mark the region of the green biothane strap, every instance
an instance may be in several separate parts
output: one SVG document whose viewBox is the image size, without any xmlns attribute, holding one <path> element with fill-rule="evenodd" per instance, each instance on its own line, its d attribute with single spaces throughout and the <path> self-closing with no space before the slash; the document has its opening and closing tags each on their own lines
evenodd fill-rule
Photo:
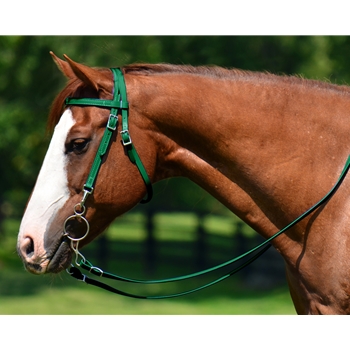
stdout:
<svg viewBox="0 0 350 350">
<path fill-rule="evenodd" d="M 146 299 L 162 299 L 176 297 L 192 293 L 198 291 L 215 284 L 231 276 L 255 260 L 261 255 L 271 246 L 270 242 L 283 233 L 295 225 L 319 207 L 327 202 L 336 191 L 341 184 L 347 173 L 350 167 L 350 156 L 349 156 L 341 173 L 336 183 L 328 193 L 323 198 L 288 225 L 265 241 L 249 251 L 237 257 L 222 264 L 216 266 L 196 273 L 172 278 L 155 280 L 138 280 L 115 275 L 105 272 L 99 268 L 94 266 L 84 258 L 78 265 L 84 269 L 97 276 L 120 281 L 127 282 L 145 284 L 154 284 L 180 281 L 210 273 L 230 265 L 241 260 L 254 253 L 256 254 L 237 268 L 231 271 L 225 275 L 209 283 L 197 288 L 188 291 L 175 294 L 159 296 L 142 296 L 126 293 L 100 282 L 90 278 L 83 274 L 81 272 L 77 267 L 71 267 L 69 271 L 70 274 L 77 279 L 115 293 L 133 298 Z"/>
<path fill-rule="evenodd" d="M 145 184 L 147 190 L 147 194 L 146 198 L 142 199 L 140 203 L 146 203 L 151 200 L 153 193 L 152 185 L 146 170 L 131 140 L 128 128 L 128 113 L 129 105 L 127 99 L 126 86 L 123 74 L 119 68 L 111 68 L 114 79 L 114 95 L 113 100 L 104 100 L 93 98 L 72 98 L 68 97 L 65 102 L 66 105 L 83 106 L 92 106 L 104 108 L 110 108 L 111 110 L 105 131 L 98 149 L 92 166 L 83 190 L 89 193 L 92 193 L 94 186 L 102 161 L 104 155 L 105 155 L 110 144 L 111 138 L 114 132 L 117 128 L 118 120 L 118 112 L 121 113 L 122 119 L 122 128 L 121 133 L 122 143 L 126 150 L 129 158 L 132 163 L 135 164 Z"/>
<path fill-rule="evenodd" d="M 153 300 L 158 299 L 165 299 L 183 296 L 202 290 L 206 288 L 214 285 L 230 277 L 248 265 L 255 260 L 265 252 L 272 245 L 268 245 L 251 258 L 226 274 L 208 283 L 198 287 L 182 292 L 167 295 L 151 296 L 146 296 L 128 293 L 119 289 L 115 288 L 104 283 L 91 278 L 81 273 L 81 272 L 77 267 L 73 266 L 69 268 L 69 274 L 73 277 L 88 284 L 95 286 L 120 295 L 132 298 L 141 299 L 149 299 Z M 146 284 L 161 283 L 172 282 L 176 280 L 180 280 L 180 278 L 171 279 L 156 281 L 144 281 L 121 278 L 115 278 L 109 277 L 106 275 L 102 275 L 104 277 L 121 280 L 122 281 L 129 282 Z M 181 278 L 183 280 L 188 278 Z M 109 274 L 109 276 L 114 276 L 110 274 Z M 195 277 L 194 275 L 190 277 Z"/>
</svg>

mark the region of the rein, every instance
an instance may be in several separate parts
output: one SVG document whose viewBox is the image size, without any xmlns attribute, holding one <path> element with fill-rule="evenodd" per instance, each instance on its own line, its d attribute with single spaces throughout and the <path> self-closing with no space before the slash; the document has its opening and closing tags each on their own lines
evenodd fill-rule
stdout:
<svg viewBox="0 0 350 350">
<path fill-rule="evenodd" d="M 249 251 L 235 258 L 223 263 L 202 271 L 182 276 L 165 279 L 151 280 L 141 280 L 128 278 L 106 272 L 90 263 L 79 251 L 79 242 L 85 238 L 89 232 L 89 224 L 87 220 L 84 216 L 86 210 L 85 203 L 88 197 L 93 191 L 95 182 L 101 165 L 102 159 L 106 152 L 110 143 L 111 138 L 118 125 L 118 114 L 122 117 L 122 126 L 121 135 L 122 143 L 126 150 L 131 162 L 136 165 L 145 184 L 147 191 L 147 196 L 140 203 L 146 203 L 150 201 L 153 193 L 152 188 L 152 184 L 131 140 L 128 128 L 128 110 L 129 106 L 127 100 L 126 87 L 123 75 L 119 68 L 111 68 L 114 78 L 114 95 L 113 100 L 104 100 L 89 98 L 66 98 L 65 105 L 86 106 L 94 106 L 104 108 L 110 108 L 111 111 L 104 134 L 102 139 L 86 182 L 83 187 L 83 196 L 81 202 L 75 205 L 74 210 L 74 215 L 67 218 L 64 224 L 64 236 L 71 241 L 71 248 L 76 253 L 75 264 L 77 266 L 72 265 L 67 271 L 71 276 L 88 284 L 96 286 L 117 294 L 133 298 L 142 299 L 162 299 L 176 297 L 186 295 L 206 288 L 222 281 L 226 279 L 239 271 L 262 255 L 265 251 L 271 247 L 271 241 L 295 225 L 326 202 L 336 191 L 345 177 L 350 167 L 350 155 L 336 183 L 332 188 L 322 199 L 292 222 L 288 225 L 265 241 Z M 221 277 L 202 286 L 186 291 L 174 294 L 157 296 L 146 296 L 131 294 L 112 287 L 106 284 L 85 275 L 79 270 L 79 267 L 90 272 L 91 274 L 113 280 L 141 284 L 157 284 L 181 281 L 207 274 L 229 266 L 251 255 L 252 256 L 235 269 L 233 269 Z M 70 220 L 77 220 L 86 224 L 86 232 L 82 237 L 78 238 L 71 237 L 67 231 L 67 227 Z"/>
</svg>

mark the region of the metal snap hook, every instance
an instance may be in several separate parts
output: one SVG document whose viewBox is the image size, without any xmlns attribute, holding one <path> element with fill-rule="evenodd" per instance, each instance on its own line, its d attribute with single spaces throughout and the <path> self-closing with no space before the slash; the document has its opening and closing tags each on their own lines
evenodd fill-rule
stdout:
<svg viewBox="0 0 350 350">
<path fill-rule="evenodd" d="M 79 241 L 73 242 L 72 240 L 71 243 L 71 247 L 75 254 L 75 264 L 80 267 L 81 265 L 81 263 L 85 263 L 86 262 L 86 258 L 84 256 L 79 250 Z M 78 260 L 80 256 L 81 260 L 80 263 Z M 74 244 L 75 242 L 76 246 L 74 248 Z"/>
<path fill-rule="evenodd" d="M 85 214 L 86 208 L 82 201 L 81 203 L 77 203 L 74 207 L 74 212 L 76 216 L 81 216 Z M 78 207 L 80 207 L 80 211 L 79 212 Z"/>
</svg>

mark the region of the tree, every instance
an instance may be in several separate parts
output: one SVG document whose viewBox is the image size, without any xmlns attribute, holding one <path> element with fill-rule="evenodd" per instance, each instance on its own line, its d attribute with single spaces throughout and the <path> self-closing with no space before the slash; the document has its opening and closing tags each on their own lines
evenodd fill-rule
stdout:
<svg viewBox="0 0 350 350">
<path fill-rule="evenodd" d="M 307 36 L 302 37 L 288 36 L 255 37 L 251 36 L 193 36 L 91 37 L 53 37 L 49 36 L 37 37 L 27 36 L 21 37 L 0 37 L 0 133 L 0 172 L 1 176 L 0 189 L 0 217 L 20 216 L 33 186 L 45 153 L 50 137 L 45 132 L 46 120 L 52 100 L 65 83 L 65 79 L 56 68 L 49 55 L 50 49 L 60 56 L 65 52 L 75 60 L 94 66 L 119 66 L 134 62 L 163 62 L 198 65 L 210 64 L 252 70 L 260 70 L 280 74 L 296 74 L 311 78 L 324 79 L 339 83 L 350 81 L 350 72 L 348 67 L 350 48 L 348 37 Z M 216 202 L 196 186 L 182 180 L 170 180 L 171 184 L 177 184 L 176 190 L 172 192 L 172 207 L 193 207 L 193 198 L 197 198 L 196 207 L 203 209 L 217 206 Z M 157 196 L 152 205 L 165 207 L 168 203 L 162 202 L 161 196 Z"/>
</svg>

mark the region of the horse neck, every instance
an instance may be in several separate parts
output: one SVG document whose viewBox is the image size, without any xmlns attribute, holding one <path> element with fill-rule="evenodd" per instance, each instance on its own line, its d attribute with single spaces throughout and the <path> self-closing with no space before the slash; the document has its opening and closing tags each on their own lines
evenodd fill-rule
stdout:
<svg viewBox="0 0 350 350">
<path fill-rule="evenodd" d="M 321 198 L 334 184 L 349 151 L 337 141 L 350 131 L 345 119 L 350 108 L 350 101 L 346 94 L 302 83 L 290 83 L 282 79 L 219 79 L 211 77 L 177 74 L 179 75 L 126 76 L 130 104 L 135 120 L 145 132 L 152 134 L 151 139 L 158 143 L 158 162 L 162 169 L 167 168 L 157 178 L 178 175 L 186 176 L 208 191 L 251 226 L 267 238 L 286 225 Z M 293 240 L 302 240 L 302 228 L 291 233 Z M 337 118 L 330 131 L 328 117 L 335 114 Z"/>
</svg>

